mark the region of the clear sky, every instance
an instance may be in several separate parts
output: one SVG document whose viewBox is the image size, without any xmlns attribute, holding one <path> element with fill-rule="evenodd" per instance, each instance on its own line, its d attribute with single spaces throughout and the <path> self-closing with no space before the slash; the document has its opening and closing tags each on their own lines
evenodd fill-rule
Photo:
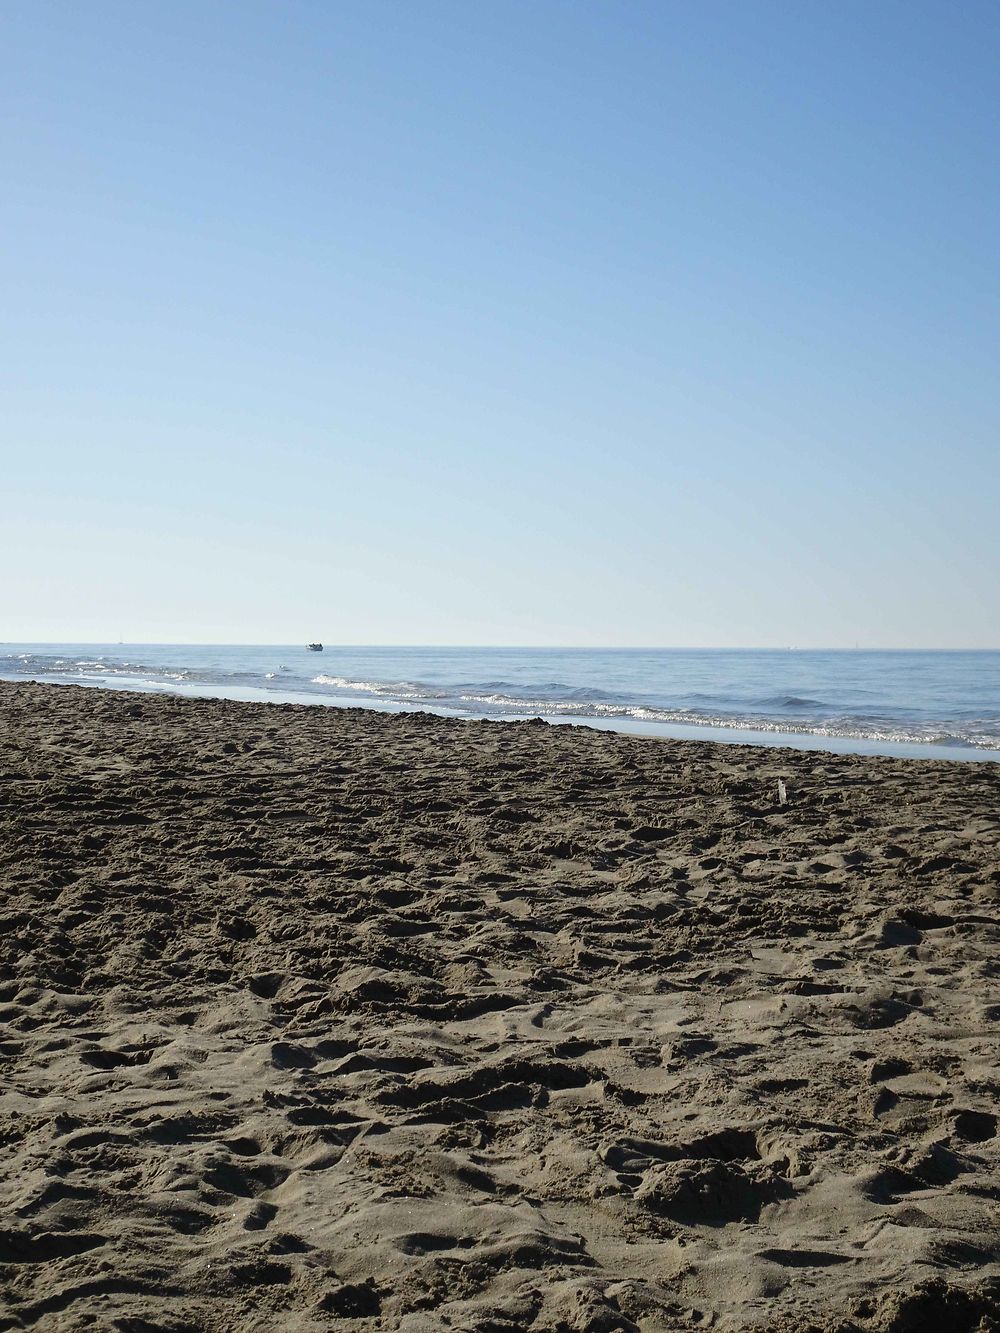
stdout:
<svg viewBox="0 0 1000 1333">
<path fill-rule="evenodd" d="M 75 640 L 653 645 L 996 646 L 1000 643 L 1000 84 L 1000 4 L 898 0 L 240 0 L 7 0 L 0 8 L 0 101 L 3 110 L 0 272 L 0 640 Z"/>
</svg>

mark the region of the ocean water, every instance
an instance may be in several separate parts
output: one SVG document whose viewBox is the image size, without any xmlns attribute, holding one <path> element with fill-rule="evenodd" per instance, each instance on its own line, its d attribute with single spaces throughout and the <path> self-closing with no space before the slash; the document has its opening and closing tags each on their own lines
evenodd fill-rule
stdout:
<svg viewBox="0 0 1000 1333">
<path fill-rule="evenodd" d="M 392 711 L 424 709 L 447 715 L 503 719 L 532 717 L 645 733 L 937 758 L 1000 759 L 1000 652 L 580 649 L 326 647 L 322 654 L 297 646 L 0 644 L 0 677 L 271 701 L 371 707 Z"/>
</svg>

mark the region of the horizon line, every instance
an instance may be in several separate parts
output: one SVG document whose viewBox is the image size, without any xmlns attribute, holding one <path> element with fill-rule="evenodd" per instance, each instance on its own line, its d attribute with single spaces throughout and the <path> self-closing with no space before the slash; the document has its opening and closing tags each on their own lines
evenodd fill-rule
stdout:
<svg viewBox="0 0 1000 1333">
<path fill-rule="evenodd" d="M 413 643 L 391 642 L 367 643 L 328 643 L 324 642 L 324 650 L 387 649 L 461 649 L 477 651 L 488 650 L 601 652 L 941 652 L 1000 652 L 1000 646 L 949 646 L 909 645 L 905 646 L 786 644 L 754 645 L 670 644 L 630 644 L 612 645 L 588 644 L 458 643 Z M 152 640 L 37 640 L 0 640 L 0 647 L 134 647 L 301 648 L 306 651 L 306 644 L 286 641 Z"/>
</svg>

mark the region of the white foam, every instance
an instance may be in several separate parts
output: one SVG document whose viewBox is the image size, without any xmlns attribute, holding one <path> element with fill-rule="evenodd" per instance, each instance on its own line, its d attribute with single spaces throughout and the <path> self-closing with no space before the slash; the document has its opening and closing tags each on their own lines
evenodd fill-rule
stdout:
<svg viewBox="0 0 1000 1333">
<path fill-rule="evenodd" d="M 311 679 L 313 683 L 356 693 L 362 693 L 390 699 L 404 700 L 439 699 L 448 696 L 418 685 L 408 682 L 389 683 L 373 681 L 360 681 L 342 677 L 321 674 Z"/>
<path fill-rule="evenodd" d="M 387 692 L 375 682 L 353 681 L 343 677 L 330 676 L 322 673 L 312 679 L 312 683 L 330 686 L 337 688 L 376 694 Z"/>
</svg>

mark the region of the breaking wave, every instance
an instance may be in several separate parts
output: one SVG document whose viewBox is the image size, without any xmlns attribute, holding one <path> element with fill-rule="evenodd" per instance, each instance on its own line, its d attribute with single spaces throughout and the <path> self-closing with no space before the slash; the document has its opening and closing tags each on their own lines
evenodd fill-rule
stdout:
<svg viewBox="0 0 1000 1333">
<path fill-rule="evenodd" d="M 386 682 L 358 680 L 326 675 L 322 673 L 312 678 L 312 683 L 329 686 L 352 693 L 372 694 L 391 699 L 407 700 L 422 699 L 431 700 L 449 698 L 448 694 L 419 684 L 407 682 Z"/>
<path fill-rule="evenodd" d="M 891 654 L 874 654 L 863 670 L 842 655 L 800 654 L 793 673 L 771 655 L 700 654 L 695 672 L 692 654 L 539 650 L 534 657 L 521 650 L 336 650 L 329 654 L 340 669 L 317 673 L 312 655 L 293 648 L 144 647 L 141 653 L 62 645 L 56 650 L 0 651 L 0 676 L 133 689 L 205 693 L 228 691 L 230 697 L 283 699 L 413 710 L 421 707 L 461 716 L 512 719 L 535 716 L 626 725 L 666 725 L 907 745 L 916 744 L 972 751 L 1000 751 L 999 654 L 987 654 L 956 678 L 953 654 L 934 654 L 923 693 L 913 685 L 913 666 L 901 671 Z M 784 674 L 815 680 L 817 690 L 765 688 L 779 679 Z M 559 670 L 542 670 L 541 660 L 550 660 Z"/>
</svg>

